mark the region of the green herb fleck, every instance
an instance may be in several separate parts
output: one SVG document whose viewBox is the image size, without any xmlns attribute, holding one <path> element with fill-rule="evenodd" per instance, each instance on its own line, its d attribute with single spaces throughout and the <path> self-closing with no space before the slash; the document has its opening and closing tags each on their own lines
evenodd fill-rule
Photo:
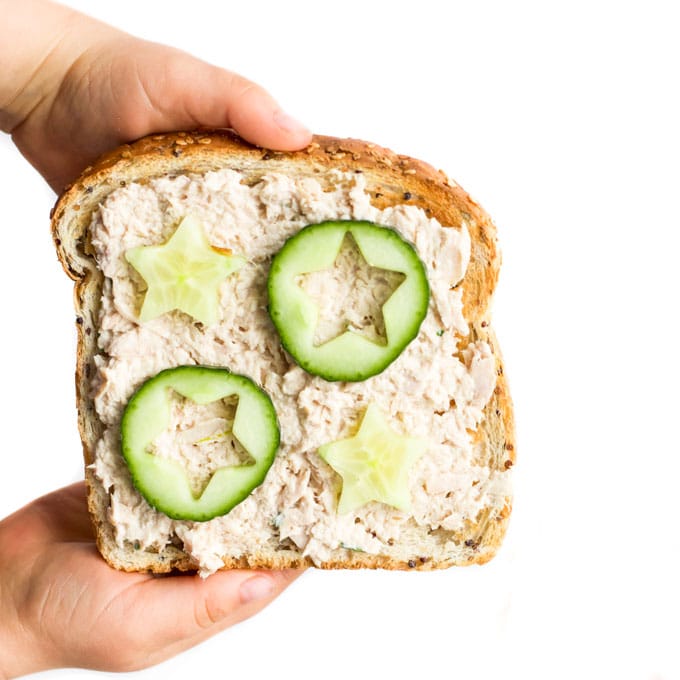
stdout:
<svg viewBox="0 0 680 680">
<path fill-rule="evenodd" d="M 347 550 L 358 552 L 365 552 L 364 550 L 358 547 L 349 546 L 342 542 L 340 542 L 339 547 L 340 548 Z"/>
<path fill-rule="evenodd" d="M 437 331 L 436 334 L 438 337 L 441 337 L 444 333 L 445 332 L 444 329 L 441 329 Z"/>
</svg>

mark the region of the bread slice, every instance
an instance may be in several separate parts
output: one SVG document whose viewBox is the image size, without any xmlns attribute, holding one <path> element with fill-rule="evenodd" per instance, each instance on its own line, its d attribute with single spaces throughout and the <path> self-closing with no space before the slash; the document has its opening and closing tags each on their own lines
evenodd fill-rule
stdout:
<svg viewBox="0 0 680 680">
<path fill-rule="evenodd" d="M 83 444 L 91 512 L 101 553 L 111 565 L 121 570 L 162 572 L 200 569 L 204 575 L 215 569 L 200 564 L 181 538 L 182 531 L 171 531 L 165 540 L 144 544 L 121 535 L 112 513 L 112 496 L 116 494 L 116 484 L 105 485 L 95 469 L 97 445 L 113 425 L 102 422 L 95 403 L 106 353 L 101 348 L 102 301 L 107 281 L 97 261 L 92 229 L 100 207 L 119 189 L 132 186 L 150 187 L 156 178 L 197 177 L 226 168 L 240 172 L 242 185 L 253 187 L 271 175 L 312 179 L 327 192 L 353 175 L 361 175 L 371 205 L 378 210 L 413 205 L 444 227 L 470 232 L 470 262 L 452 295 L 461 293 L 467 333 L 456 333 L 457 356 L 463 366 L 466 348 L 488 345 L 495 365 L 495 384 L 476 425 L 467 429 L 471 459 L 486 481 L 472 480 L 472 485 L 492 484 L 492 492 L 477 494 L 478 506 L 455 527 L 401 517 L 396 538 L 369 535 L 373 548 L 360 550 L 340 541 L 316 556 L 280 534 L 275 522 L 261 530 L 256 547 L 243 551 L 236 548 L 218 556 L 225 568 L 240 567 L 282 568 L 286 567 L 428 569 L 487 562 L 496 552 L 506 530 L 511 509 L 511 492 L 507 482 L 515 457 L 512 407 L 498 345 L 490 323 L 490 302 L 499 272 L 500 259 L 495 228 L 487 214 L 455 183 L 425 163 L 363 141 L 316 136 L 308 148 L 295 152 L 271 151 L 249 145 L 229 131 L 194 131 L 150 136 L 105 155 L 65 190 L 51 213 L 54 242 L 65 272 L 74 280 L 77 336 L 76 385 L 79 428 Z M 338 477 L 315 458 L 314 450 L 304 453 L 333 488 L 328 493 L 337 494 Z M 439 498 L 476 493 L 474 489 L 457 490 Z M 351 435 L 357 421 L 344 424 L 345 437 Z M 444 374 L 437 379 L 445 385 L 455 377 Z M 453 412 L 461 406 L 450 400 L 447 408 Z M 453 446 L 450 456 L 455 469 L 457 450 Z M 137 387 L 138 383 L 124 387 L 126 394 Z M 287 455 L 284 446 L 278 456 Z"/>
</svg>

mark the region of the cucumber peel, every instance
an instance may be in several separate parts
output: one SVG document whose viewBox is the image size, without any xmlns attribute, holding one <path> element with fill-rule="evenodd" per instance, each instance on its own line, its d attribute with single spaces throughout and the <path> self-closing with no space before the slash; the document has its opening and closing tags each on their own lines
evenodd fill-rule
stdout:
<svg viewBox="0 0 680 680">
<path fill-rule="evenodd" d="M 322 222 L 307 226 L 288 240 L 273 259 L 268 280 L 269 312 L 285 349 L 305 371 L 331 381 L 362 381 L 383 371 L 417 335 L 428 309 L 430 292 L 425 268 L 413 247 L 391 228 L 364 221 L 346 221 Z M 315 345 L 314 338 L 319 318 L 319 307 L 297 282 L 301 275 L 332 268 L 347 233 L 353 238 L 362 256 L 370 266 L 401 273 L 405 278 L 383 305 L 382 310 L 385 326 L 386 344 L 376 343 L 351 329 L 320 345 Z"/>
<path fill-rule="evenodd" d="M 247 377 L 234 374 L 225 369 L 200 366 L 183 366 L 162 371 L 146 381 L 132 397 L 125 408 L 121 423 L 121 443 L 122 453 L 130 471 L 134 485 L 150 505 L 173 519 L 205 521 L 227 513 L 246 498 L 263 481 L 273 461 L 280 442 L 280 434 L 275 410 L 269 396 Z M 253 460 L 253 464 L 220 467 L 216 470 L 205 488 L 197 498 L 194 494 L 189 479 L 182 465 L 174 460 L 162 458 L 149 452 L 152 442 L 170 425 L 171 391 L 199 404 L 203 404 L 233 396 L 239 397 L 233 425 L 233 435 Z"/>
</svg>

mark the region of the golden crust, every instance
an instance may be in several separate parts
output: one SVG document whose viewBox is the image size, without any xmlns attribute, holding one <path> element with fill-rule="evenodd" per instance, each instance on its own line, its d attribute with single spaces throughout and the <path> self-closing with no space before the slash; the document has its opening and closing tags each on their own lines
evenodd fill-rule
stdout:
<svg viewBox="0 0 680 680">
<path fill-rule="evenodd" d="M 246 143 L 229 130 L 199 131 L 152 135 L 116 149 L 103 156 L 64 191 L 51 212 L 53 239 L 64 270 L 74 281 L 77 337 L 76 384 L 79 425 L 86 466 L 94 461 L 94 447 L 102 431 L 88 389 L 96 348 L 96 321 L 103 278 L 92 258 L 87 229 L 93 212 L 108 193 L 125 184 L 167 174 L 201 173 L 223 167 L 235 167 L 244 174 L 245 180 L 255 182 L 264 173 L 285 171 L 325 178 L 331 170 L 365 173 L 373 205 L 379 208 L 405 203 L 418 206 L 445 225 L 467 224 L 473 246 L 471 259 L 464 281 L 464 312 L 472 330 L 466 342 L 485 339 L 495 352 L 498 377 L 494 395 L 486 407 L 479 444 L 485 463 L 492 469 L 507 471 L 515 462 L 514 424 L 511 401 L 498 345 L 490 326 L 489 309 L 500 266 L 495 227 L 487 214 L 457 184 L 426 163 L 359 140 L 316 135 L 306 149 L 294 152 L 269 151 Z M 419 552 L 417 535 L 411 555 L 403 560 L 338 549 L 338 557 L 316 566 L 324 568 L 375 568 L 427 570 L 455 565 L 482 564 L 493 557 L 504 536 L 512 507 L 509 496 L 502 511 L 482 511 L 464 534 L 452 537 L 460 548 L 453 554 Z M 159 553 L 135 550 L 133 545 L 122 551 L 116 544 L 112 528 L 107 520 L 108 496 L 89 469 L 85 471 L 89 489 L 88 504 L 96 530 L 99 550 L 111 565 L 126 571 L 152 571 L 158 573 L 193 570 L 197 567 L 184 552 L 171 544 Z M 279 549 L 225 561 L 225 568 L 299 568 L 313 565 L 310 559 L 293 550 Z M 421 540 L 428 551 L 433 546 Z"/>
</svg>

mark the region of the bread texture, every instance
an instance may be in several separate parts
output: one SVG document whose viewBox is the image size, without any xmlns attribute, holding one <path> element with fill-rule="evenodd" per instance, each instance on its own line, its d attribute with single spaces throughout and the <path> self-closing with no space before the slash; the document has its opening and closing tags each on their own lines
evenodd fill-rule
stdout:
<svg viewBox="0 0 680 680">
<path fill-rule="evenodd" d="M 288 152 L 266 150 L 246 143 L 229 130 L 184 132 L 150 136 L 110 152 L 89 168 L 61 195 L 52 212 L 52 231 L 57 253 L 67 274 L 73 279 L 77 334 L 76 391 L 79 428 L 83 444 L 86 478 L 89 490 L 89 508 L 96 531 L 99 550 L 108 563 L 121 570 L 162 572 L 196 570 L 198 566 L 176 538 L 163 546 L 140 548 L 131 542 L 120 544 L 110 517 L 111 495 L 94 472 L 95 450 L 105 430 L 95 408 L 92 386 L 97 367 L 100 310 L 105 278 L 94 257 L 90 227 L 95 211 L 116 189 L 163 176 L 200 175 L 224 168 L 237 170 L 249 186 L 271 173 L 314 178 L 325 184 L 333 182 L 334 173 L 362 173 L 372 205 L 380 209 L 402 205 L 417 206 L 442 225 L 455 228 L 464 224 L 470 233 L 471 256 L 461 284 L 464 316 L 470 332 L 457 340 L 460 353 L 473 342 L 486 342 L 493 353 L 496 371 L 495 387 L 484 409 L 480 426 L 471 434 L 477 462 L 498 477 L 508 477 L 515 460 L 515 439 L 512 406 L 498 344 L 491 326 L 490 305 L 501 264 L 494 225 L 488 215 L 455 182 L 425 163 L 360 140 L 317 136 L 305 150 Z M 281 541 L 274 529 L 269 540 L 254 553 L 223 556 L 224 567 L 295 568 L 313 565 L 322 568 L 377 568 L 422 570 L 487 562 L 496 553 L 508 525 L 512 502 L 509 489 L 501 502 L 483 508 L 460 529 L 451 530 L 406 523 L 397 544 L 385 555 L 339 547 L 323 560 L 313 560 L 289 541 Z"/>
</svg>

